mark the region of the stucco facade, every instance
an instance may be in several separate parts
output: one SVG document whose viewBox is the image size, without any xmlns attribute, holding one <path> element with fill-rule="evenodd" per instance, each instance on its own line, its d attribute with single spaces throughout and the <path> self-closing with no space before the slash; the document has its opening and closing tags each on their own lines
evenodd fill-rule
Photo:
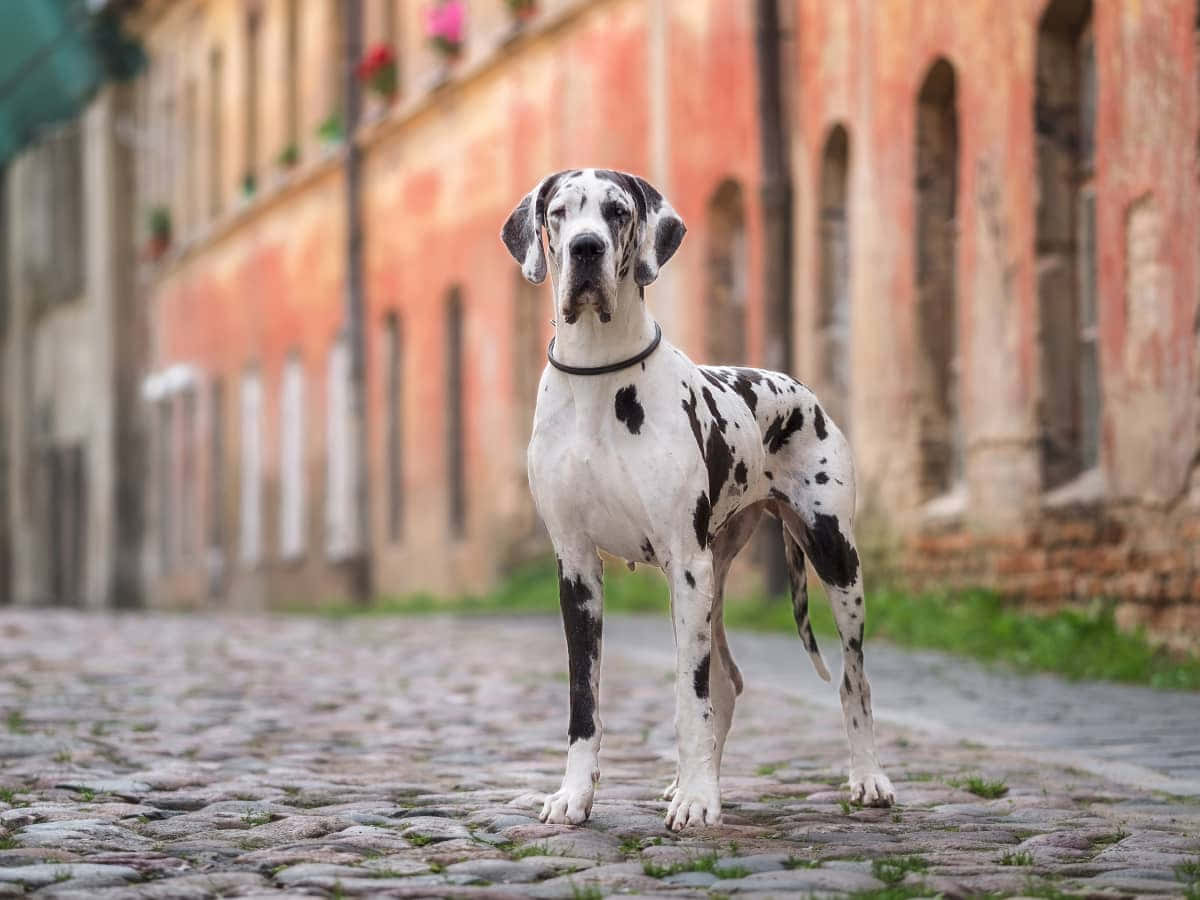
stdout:
<svg viewBox="0 0 1200 900">
<path fill-rule="evenodd" d="M 783 6 L 794 212 L 794 373 L 814 386 L 847 423 L 860 469 L 860 536 L 879 558 L 918 578 L 990 583 L 1045 602 L 1111 595 L 1125 602 L 1124 615 L 1200 632 L 1200 379 L 1195 321 L 1200 284 L 1196 142 L 1200 123 L 1195 0 L 1007 3 L 939 3 L 798 0 Z M 551 310 L 546 291 L 523 283 L 496 236 L 511 206 L 548 170 L 589 164 L 638 171 L 662 188 L 689 226 L 687 240 L 647 299 L 672 339 L 699 360 L 728 352 L 759 363 L 768 342 L 762 298 L 761 175 L 753 3 L 546 0 L 520 29 L 499 0 L 472 0 L 461 57 L 446 63 L 424 41 L 421 3 L 364 0 L 366 47 L 388 40 L 399 58 L 399 95 L 390 105 L 371 99 L 356 139 L 363 151 L 370 533 L 366 540 L 379 592 L 482 589 L 539 539 L 525 484 L 523 454 Z M 335 4 L 214 1 L 147 4 L 137 22 L 153 62 L 141 88 L 140 127 L 152 148 L 139 165 L 139 203 L 168 205 L 176 227 L 172 247 L 148 271 L 156 466 L 151 480 L 149 577 L 156 602 L 290 605 L 325 599 L 346 589 L 330 532 L 338 518 L 341 433 L 328 422 L 343 415 L 335 348 L 344 323 L 344 188 L 340 149 L 315 133 L 337 103 Z M 282 410 L 286 367 L 292 367 L 289 409 L 303 409 L 303 427 Z M 259 423 L 246 445 L 247 409 Z M 276 161 L 293 144 L 298 162 Z"/>
</svg>

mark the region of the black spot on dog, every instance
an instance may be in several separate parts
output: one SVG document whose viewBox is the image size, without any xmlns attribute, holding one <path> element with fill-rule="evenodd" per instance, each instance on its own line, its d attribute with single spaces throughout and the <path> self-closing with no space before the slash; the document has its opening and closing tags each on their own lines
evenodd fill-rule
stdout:
<svg viewBox="0 0 1200 900">
<path fill-rule="evenodd" d="M 703 491 L 697 499 L 694 512 L 693 522 L 697 543 L 701 549 L 706 549 L 708 542 L 708 530 L 712 510 L 709 498 Z"/>
<path fill-rule="evenodd" d="M 829 479 L 826 473 L 822 472 L 818 472 L 815 476 L 815 479 L 817 483 L 822 485 L 827 483 Z"/>
<path fill-rule="evenodd" d="M 561 559 L 558 564 L 560 604 L 567 641 L 570 678 L 570 711 L 568 732 L 569 742 L 591 738 L 595 732 L 595 699 L 591 684 L 592 667 L 599 659 L 602 624 L 600 619 L 591 613 L 588 606 L 592 599 L 592 590 L 584 583 L 582 574 L 576 574 L 574 578 L 564 577 Z"/>
<path fill-rule="evenodd" d="M 710 654 L 706 653 L 694 670 L 693 681 L 694 690 L 697 698 L 704 699 L 708 697 L 709 693 L 709 682 Z"/>
<path fill-rule="evenodd" d="M 756 413 L 757 401 L 757 396 L 753 386 L 756 382 L 761 381 L 761 375 L 753 370 L 737 368 L 733 383 L 733 389 L 742 399 L 752 414 Z"/>
<path fill-rule="evenodd" d="M 856 729 L 858 728 L 858 721 L 857 717 L 852 717 L 852 727 Z"/>
<path fill-rule="evenodd" d="M 807 527 L 808 553 L 817 572 L 826 583 L 838 587 L 845 588 L 855 583 L 858 577 L 859 559 L 856 549 L 842 534 L 837 517 L 829 514 L 817 513 L 811 526 Z"/>
<path fill-rule="evenodd" d="M 843 677 L 842 688 L 844 692 L 849 694 L 853 694 L 853 689 L 850 682 L 848 673 L 844 673 Z"/>
<path fill-rule="evenodd" d="M 714 507 L 719 500 L 720 494 L 729 476 L 733 463 L 732 453 L 721 432 L 715 427 L 710 427 L 706 449 L 704 456 L 709 478 L 709 497 Z"/>
<path fill-rule="evenodd" d="M 764 471 L 764 476 L 769 480 L 773 480 L 773 473 L 769 471 Z"/>
<path fill-rule="evenodd" d="M 720 392 L 724 392 L 726 388 L 722 380 L 712 371 L 706 367 L 700 367 L 700 371 L 703 377 L 705 377 L 716 390 Z"/>
<path fill-rule="evenodd" d="M 819 405 L 814 405 L 814 426 L 818 439 L 825 440 L 827 436 L 826 421 L 823 413 Z"/>
<path fill-rule="evenodd" d="M 704 454 L 704 444 L 701 426 L 697 414 L 697 399 L 695 396 L 694 391 L 689 388 L 689 400 L 685 400 L 681 401 L 682 407 L 686 413 L 697 445 L 702 455 Z"/>
<path fill-rule="evenodd" d="M 648 537 L 642 541 L 641 549 L 645 561 L 650 562 L 655 559 L 655 552 L 652 543 Z"/>
<path fill-rule="evenodd" d="M 636 435 L 640 433 L 640 429 L 645 417 L 643 408 L 637 398 L 637 392 L 635 384 L 617 390 L 614 401 L 615 416 L 618 420 L 625 423 L 630 433 Z"/>
<path fill-rule="evenodd" d="M 739 461 L 734 470 L 734 478 L 736 483 L 745 488 L 747 484 L 747 468 L 744 461 Z"/>
<path fill-rule="evenodd" d="M 689 570 L 685 570 L 684 576 L 687 583 L 689 587 L 694 588 L 696 583 L 694 577 Z"/>
<path fill-rule="evenodd" d="M 725 431 L 728 423 L 726 419 L 722 417 L 713 397 L 712 394 L 707 387 L 703 387 L 701 392 L 711 415 L 721 432 Z"/>
<path fill-rule="evenodd" d="M 769 488 L 769 498 L 786 503 L 790 503 L 790 499 L 787 494 L 773 487 Z"/>
<path fill-rule="evenodd" d="M 861 606 L 863 602 L 863 597 L 860 595 L 855 598 L 855 602 L 856 606 Z"/>
<path fill-rule="evenodd" d="M 794 408 L 785 420 L 782 415 L 775 418 L 765 433 L 763 443 L 770 453 L 777 453 L 788 441 L 792 435 L 803 427 L 803 414 L 799 408 Z"/>
</svg>

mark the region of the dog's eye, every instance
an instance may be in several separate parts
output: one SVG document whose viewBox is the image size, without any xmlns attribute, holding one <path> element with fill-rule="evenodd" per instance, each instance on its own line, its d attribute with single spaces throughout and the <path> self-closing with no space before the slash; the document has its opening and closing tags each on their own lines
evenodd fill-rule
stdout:
<svg viewBox="0 0 1200 900">
<path fill-rule="evenodd" d="M 620 204 L 611 202 L 606 204 L 603 213 L 606 218 L 613 218 L 620 222 L 624 222 L 628 220 L 630 216 L 630 209 Z"/>
<path fill-rule="evenodd" d="M 565 214 L 565 207 L 560 206 L 549 211 L 548 216 L 551 221 L 560 222 Z"/>
</svg>

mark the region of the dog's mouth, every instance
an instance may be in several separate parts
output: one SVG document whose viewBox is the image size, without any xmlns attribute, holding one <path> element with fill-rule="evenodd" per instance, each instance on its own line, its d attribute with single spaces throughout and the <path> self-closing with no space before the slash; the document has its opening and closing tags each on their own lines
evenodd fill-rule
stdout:
<svg viewBox="0 0 1200 900">
<path fill-rule="evenodd" d="M 611 300 L 597 281 L 588 278 L 580 280 L 573 285 L 563 306 L 562 314 L 566 324 L 574 324 L 585 309 L 590 308 L 595 310 L 601 322 L 606 323 L 612 320 Z"/>
</svg>

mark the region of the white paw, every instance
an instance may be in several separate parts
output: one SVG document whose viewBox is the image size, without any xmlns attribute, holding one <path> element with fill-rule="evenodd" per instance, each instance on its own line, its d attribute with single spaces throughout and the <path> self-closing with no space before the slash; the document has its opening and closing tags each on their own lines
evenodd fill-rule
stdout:
<svg viewBox="0 0 1200 900">
<path fill-rule="evenodd" d="M 678 776 L 676 776 L 663 792 L 661 796 L 661 799 L 668 801 L 672 800 L 676 794 L 678 789 Z"/>
<path fill-rule="evenodd" d="M 721 819 L 721 804 L 719 790 L 715 780 L 684 785 L 677 787 L 671 800 L 665 822 L 666 827 L 674 831 L 680 831 L 689 826 L 696 827 L 719 824 Z"/>
<path fill-rule="evenodd" d="M 895 791 L 888 777 L 881 772 L 874 772 L 859 776 L 854 773 L 850 774 L 850 802 L 857 805 L 872 807 L 891 807 L 895 802 Z"/>
<path fill-rule="evenodd" d="M 580 825 L 586 821 L 591 812 L 594 794 L 594 790 L 591 786 L 580 788 L 564 785 L 560 790 L 548 796 L 543 805 L 539 818 L 543 823 Z"/>
</svg>

